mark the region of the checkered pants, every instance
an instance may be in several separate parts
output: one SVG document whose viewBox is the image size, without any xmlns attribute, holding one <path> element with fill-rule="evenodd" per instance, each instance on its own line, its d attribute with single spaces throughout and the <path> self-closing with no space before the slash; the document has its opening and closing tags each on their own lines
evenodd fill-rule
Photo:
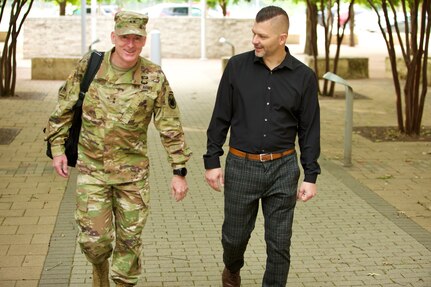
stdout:
<svg viewBox="0 0 431 287">
<path fill-rule="evenodd" d="M 226 160 L 225 181 L 224 196 L 225 194 L 224 222 L 222 228 L 223 261 L 228 269 L 233 272 L 238 271 L 244 264 L 244 255 L 249 239 L 254 228 L 259 206 L 259 201 L 261 201 L 265 225 L 265 239 L 267 246 L 267 255 L 266 268 L 262 284 L 265 287 L 274 286 L 281 287 L 286 285 L 290 262 L 290 247 L 292 232 L 292 227 L 298 182 L 300 172 L 298 165 L 296 153 L 276 160 L 264 162 L 253 161 L 238 157 L 229 153 Z"/>
</svg>

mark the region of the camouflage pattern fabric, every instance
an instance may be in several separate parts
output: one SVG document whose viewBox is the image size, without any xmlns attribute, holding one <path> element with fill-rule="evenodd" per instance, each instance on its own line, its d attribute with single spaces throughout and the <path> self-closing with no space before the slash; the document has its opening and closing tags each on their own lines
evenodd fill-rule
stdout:
<svg viewBox="0 0 431 287">
<path fill-rule="evenodd" d="M 114 18 L 115 24 L 114 30 L 115 29 L 115 34 L 120 35 L 134 34 L 136 35 L 147 36 L 146 29 L 146 25 L 148 21 L 148 16 L 146 15 L 130 11 L 121 11 L 117 13 Z"/>
<path fill-rule="evenodd" d="M 149 211 L 149 188 L 148 184 L 149 164 L 147 153 L 147 134 L 148 126 L 152 119 L 160 135 L 161 141 L 167 153 L 167 158 L 173 168 L 184 167 L 192 153 L 185 143 L 184 134 L 180 121 L 180 113 L 172 91 L 166 78 L 160 67 L 143 58 L 131 70 L 121 70 L 112 66 L 110 62 L 111 51 L 105 54 L 102 64 L 85 97 L 83 108 L 82 124 L 78 152 L 78 160 L 77 164 L 78 176 L 76 220 L 79 226 L 78 242 L 89 261 L 96 264 L 102 262 L 113 253 L 112 279 L 136 285 L 140 272 L 141 241 L 140 237 Z M 86 69 L 90 54 L 82 58 L 75 71 L 66 81 L 59 91 L 58 103 L 48 122 L 45 140 L 50 140 L 53 156 L 65 154 L 63 144 L 67 136 L 73 114 L 72 108 L 78 97 L 80 82 Z M 112 252 L 112 242 L 114 238 L 113 226 L 115 225 L 116 245 Z"/>
<path fill-rule="evenodd" d="M 112 270 L 112 280 L 135 285 L 138 281 L 141 270 L 141 263 L 142 245 L 141 236 L 149 211 L 149 203 L 150 199 L 148 182 L 147 178 L 137 182 L 114 185 L 105 185 L 100 181 L 88 175 L 78 175 L 76 196 L 77 202 L 75 217 L 79 227 L 78 242 L 88 261 L 94 264 L 99 264 L 109 258 L 113 250 Z M 115 229 L 116 242 L 114 251 L 112 245 L 114 238 L 114 227 Z M 113 220 L 115 217 L 115 225 Z"/>
<path fill-rule="evenodd" d="M 162 144 L 168 153 L 168 160 L 173 168 L 183 167 L 190 157 L 192 153 L 185 143 L 184 134 L 180 121 L 180 113 L 172 91 L 166 78 L 160 67 L 143 58 L 138 63 L 135 67 L 125 73 L 118 73 L 110 63 L 111 52 L 106 52 L 101 66 L 86 95 L 83 106 L 83 120 L 78 148 L 78 157 L 77 168 L 80 173 L 90 175 L 108 184 L 114 184 L 142 180 L 148 171 L 149 165 L 147 153 L 147 134 L 148 126 L 152 118 L 156 127 L 160 133 Z M 83 76 L 89 57 L 89 53 L 80 62 L 75 73 L 71 75 L 60 89 L 57 107 L 51 116 L 48 123 L 46 137 L 51 141 L 53 156 L 64 154 L 63 144 L 72 120 L 72 108 L 78 97 L 80 80 Z"/>
</svg>

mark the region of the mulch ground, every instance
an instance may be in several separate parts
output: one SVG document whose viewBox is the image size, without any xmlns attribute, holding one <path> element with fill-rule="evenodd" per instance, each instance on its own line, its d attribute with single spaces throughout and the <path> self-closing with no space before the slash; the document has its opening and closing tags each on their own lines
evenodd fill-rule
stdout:
<svg viewBox="0 0 431 287">
<path fill-rule="evenodd" d="M 431 142 L 431 127 L 422 127 L 419 135 L 408 135 L 399 131 L 398 127 L 384 126 L 378 126 L 374 127 L 368 126 L 364 126 L 360 127 L 354 127 L 353 129 L 354 133 L 358 134 L 374 142 L 396 142 Z"/>
</svg>

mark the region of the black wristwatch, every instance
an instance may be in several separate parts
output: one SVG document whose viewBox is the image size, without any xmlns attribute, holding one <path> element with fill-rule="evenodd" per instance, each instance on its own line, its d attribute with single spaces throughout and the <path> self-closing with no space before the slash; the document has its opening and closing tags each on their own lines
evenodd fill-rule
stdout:
<svg viewBox="0 0 431 287">
<path fill-rule="evenodd" d="M 187 170 L 184 166 L 183 168 L 175 169 L 173 170 L 173 174 L 176 175 L 184 177 L 187 175 Z"/>
</svg>

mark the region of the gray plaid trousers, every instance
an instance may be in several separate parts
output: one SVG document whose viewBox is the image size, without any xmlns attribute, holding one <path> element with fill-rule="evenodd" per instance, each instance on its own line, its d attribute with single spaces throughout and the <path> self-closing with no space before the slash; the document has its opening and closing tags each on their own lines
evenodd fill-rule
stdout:
<svg viewBox="0 0 431 287">
<path fill-rule="evenodd" d="M 280 159 L 265 162 L 253 161 L 238 157 L 229 153 L 226 160 L 225 181 L 224 193 L 225 197 L 224 218 L 222 229 L 223 261 L 228 269 L 233 272 L 238 271 L 244 264 L 244 254 L 253 229 L 254 229 L 260 201 L 261 201 L 265 224 L 265 239 L 267 246 L 267 255 L 266 268 L 262 283 L 263 287 L 281 287 L 286 285 L 290 264 L 290 247 L 292 232 L 292 227 L 298 182 L 300 173 L 296 153 L 284 157 Z"/>
</svg>

